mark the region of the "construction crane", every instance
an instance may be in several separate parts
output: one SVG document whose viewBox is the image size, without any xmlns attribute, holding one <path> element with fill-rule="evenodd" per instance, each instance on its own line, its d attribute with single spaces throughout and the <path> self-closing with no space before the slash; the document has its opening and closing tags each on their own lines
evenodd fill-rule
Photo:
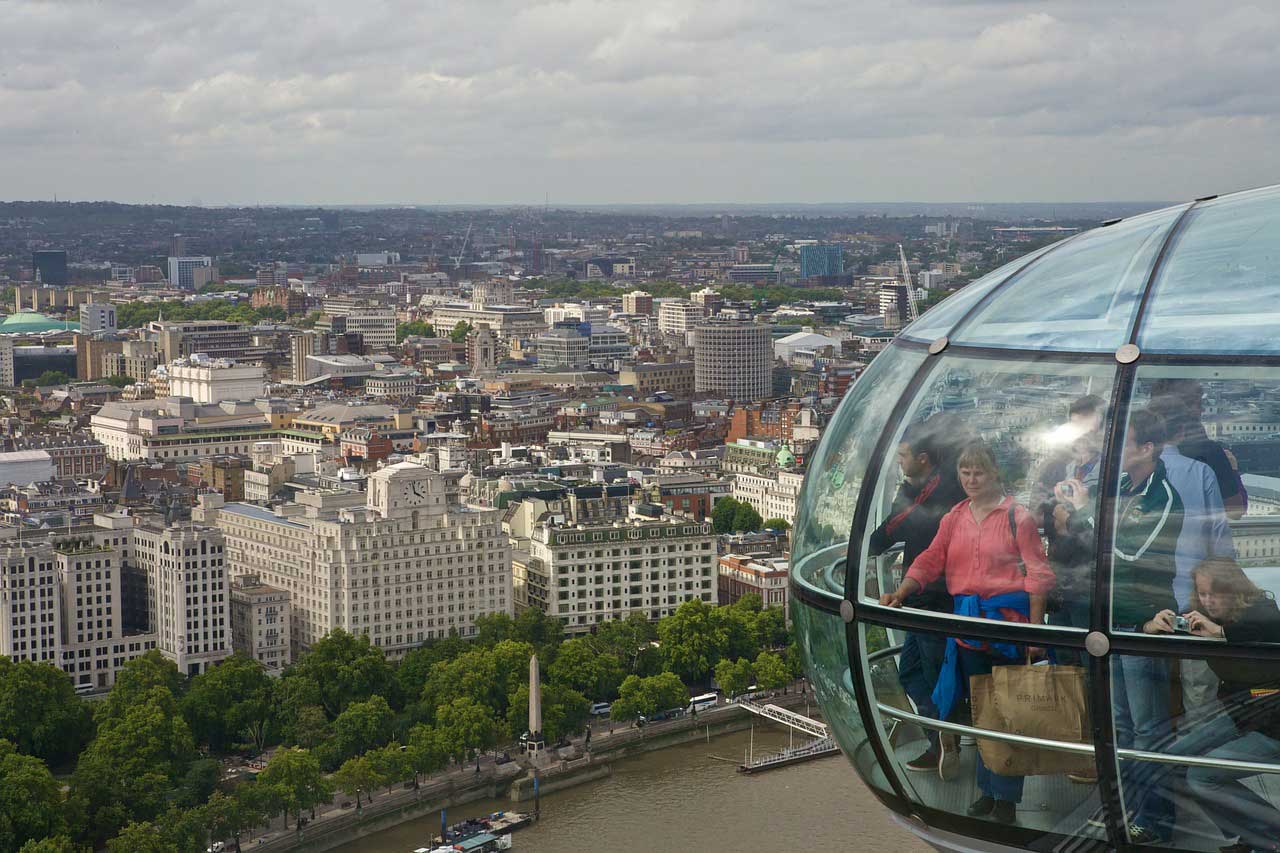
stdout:
<svg viewBox="0 0 1280 853">
<path fill-rule="evenodd" d="M 469 241 L 469 237 L 473 227 L 474 222 L 469 222 L 469 223 L 459 255 L 451 257 L 455 264 L 455 269 L 459 269 L 461 265 L 462 260 L 465 255 L 466 248 Z"/>
<path fill-rule="evenodd" d="M 917 319 L 918 315 L 915 302 L 913 295 L 913 289 L 910 269 L 903 246 L 899 243 L 897 244 L 907 304 L 907 314 L 906 323 L 909 323 Z"/>
</svg>

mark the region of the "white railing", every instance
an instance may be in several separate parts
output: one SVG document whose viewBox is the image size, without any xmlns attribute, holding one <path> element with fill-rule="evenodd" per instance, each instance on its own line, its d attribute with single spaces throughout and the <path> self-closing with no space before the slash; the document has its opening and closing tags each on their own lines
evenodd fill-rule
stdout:
<svg viewBox="0 0 1280 853">
<path fill-rule="evenodd" d="M 760 705 L 747 700 L 739 700 L 738 704 L 753 714 L 774 720 L 794 729 L 819 738 L 828 738 L 827 726 L 821 722 L 772 704 L 766 705 Z"/>
</svg>

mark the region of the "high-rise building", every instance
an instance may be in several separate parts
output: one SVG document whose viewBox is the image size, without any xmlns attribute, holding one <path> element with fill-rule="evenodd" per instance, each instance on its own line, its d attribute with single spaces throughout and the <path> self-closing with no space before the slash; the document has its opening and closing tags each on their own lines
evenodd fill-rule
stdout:
<svg viewBox="0 0 1280 853">
<path fill-rule="evenodd" d="M 291 336 L 289 340 L 290 346 L 290 379 L 294 382 L 306 382 L 313 378 L 315 373 L 307 357 L 314 355 L 331 355 L 331 336 L 323 331 L 308 330 Z"/>
<path fill-rule="evenodd" d="M 170 238 L 168 255 L 171 257 L 184 257 L 187 253 L 187 247 L 186 238 L 181 234 L 173 234 Z"/>
<path fill-rule="evenodd" d="M 480 324 L 468 332 L 465 340 L 468 365 L 473 376 L 486 376 L 496 372 L 498 340 L 496 336 L 487 324 Z"/>
<path fill-rule="evenodd" d="M 180 672 L 191 677 L 203 673 L 231 654 L 231 635 L 229 624 L 228 580 L 224 554 L 224 538 L 221 530 L 200 525 L 169 526 L 157 519 L 138 524 L 133 530 L 132 545 L 133 563 L 147 579 L 147 603 L 151 631 L 156 634 L 157 647 L 164 656 L 174 661 Z"/>
<path fill-rule="evenodd" d="M 713 317 L 717 314 L 724 303 L 723 298 L 720 293 L 709 287 L 707 287 L 692 293 L 690 298 L 693 303 L 702 307 L 706 317 Z"/>
<path fill-rule="evenodd" d="M 694 329 L 695 391 L 744 402 L 751 402 L 772 396 L 772 342 L 769 326 L 750 322 L 699 323 Z"/>
<path fill-rule="evenodd" d="M 14 365 L 14 343 L 12 338 L 8 336 L 0 336 L 0 387 L 11 387 L 15 386 Z"/>
<path fill-rule="evenodd" d="M 623 295 L 623 311 L 628 314 L 651 315 L 653 311 L 654 301 L 652 294 L 637 290 Z"/>
<path fill-rule="evenodd" d="M 677 335 L 682 336 L 704 319 L 705 312 L 702 306 L 680 300 L 669 300 L 661 303 L 658 310 L 658 331 L 664 334 Z"/>
<path fill-rule="evenodd" d="M 231 587 L 231 619 L 232 643 L 234 651 L 252 658 L 271 671 L 280 671 L 290 663 L 290 596 L 288 591 L 261 583 L 256 575 L 248 574 L 233 579 Z"/>
<path fill-rule="evenodd" d="M 199 268 L 212 269 L 212 258 L 208 256 L 169 256 L 168 261 L 168 277 L 170 286 L 176 288 L 184 290 L 196 290 L 196 283 L 195 270 Z"/>
<path fill-rule="evenodd" d="M 335 628 L 366 635 L 391 656 L 398 656 L 428 639 L 445 637 L 454 629 L 464 637 L 473 635 L 476 616 L 512 612 L 511 554 L 498 510 L 463 505 L 442 474 L 406 461 L 382 469 L 370 476 L 366 494 L 328 491 L 300 492 L 297 503 L 286 505 L 274 512 L 252 504 L 228 504 L 215 510 L 216 525 L 225 532 L 231 571 L 237 576 L 255 573 L 261 582 L 290 592 L 292 645 L 296 656 Z"/>
<path fill-rule="evenodd" d="M 392 309 L 367 308 L 350 312 L 345 315 L 345 332 L 359 334 L 362 338 L 366 354 L 384 353 L 395 344 L 396 332 L 396 312 Z"/>
<path fill-rule="evenodd" d="M 63 286 L 69 283 L 68 268 L 68 253 L 64 250 L 39 250 L 32 253 L 32 264 L 33 276 L 37 281 L 46 285 Z"/>
<path fill-rule="evenodd" d="M 82 332 L 90 333 L 99 331 L 106 332 L 115 332 L 117 328 L 115 304 L 111 303 L 90 302 L 79 305 L 80 327 Z"/>
<path fill-rule="evenodd" d="M 834 245 L 816 244 L 800 246 L 800 277 L 805 278 L 842 275 L 844 271 L 842 248 Z"/>
<path fill-rule="evenodd" d="M 212 357 L 234 358 L 243 357 L 252 345 L 252 335 L 244 324 L 228 321 L 208 320 L 175 321 L 157 320 L 149 324 L 148 331 L 157 342 L 160 356 L 163 361 L 168 362 L 197 353 L 203 353 Z"/>
</svg>

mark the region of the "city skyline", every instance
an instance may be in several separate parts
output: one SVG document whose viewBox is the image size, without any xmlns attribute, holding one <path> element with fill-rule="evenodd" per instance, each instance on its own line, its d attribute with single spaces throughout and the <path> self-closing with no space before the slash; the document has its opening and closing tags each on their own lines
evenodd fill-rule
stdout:
<svg viewBox="0 0 1280 853">
<path fill-rule="evenodd" d="M 0 150 L 0 184 L 7 199 L 96 199 L 187 204 L 412 204 L 811 203 L 910 198 L 943 202 L 1102 201 L 1191 197 L 1267 183 L 1277 134 L 1276 101 L 1268 83 L 1279 18 L 1268 8 L 1139 3 L 1101 10 L 1016 2 L 921 4 L 812 5 L 783 11 L 763 4 L 558 4 L 452 7 L 389 3 L 363 8 L 359 17 L 284 2 L 256 8 L 210 2 L 176 7 L 18 3 L 6 17 L 6 72 L 0 79 L 0 102 L 10 119 Z"/>
</svg>

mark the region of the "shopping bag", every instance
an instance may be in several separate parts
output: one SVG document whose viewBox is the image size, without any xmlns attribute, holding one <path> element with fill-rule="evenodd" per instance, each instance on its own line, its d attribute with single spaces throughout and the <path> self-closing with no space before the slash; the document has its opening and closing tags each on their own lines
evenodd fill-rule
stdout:
<svg viewBox="0 0 1280 853">
<path fill-rule="evenodd" d="M 984 763 L 995 774 L 1009 776 L 1050 775 L 1060 773 L 1087 773 L 1094 768 L 1093 756 L 986 739 L 978 737 L 977 744 Z M 1002 669 L 1024 669 L 1024 667 L 997 667 L 991 675 L 972 676 L 970 680 L 970 698 L 974 727 L 991 731 L 1049 738 L 1047 734 L 1030 735 L 1004 716 L 994 675 Z M 1082 724 L 1075 732 L 1058 733 L 1050 739 L 1084 744 L 1088 731 Z M 1035 703 L 1019 701 L 1016 696 L 1013 702 L 1003 702 L 1005 708 L 1017 706 L 1019 715 Z M 1051 676 L 1048 680 L 1074 684 L 1074 677 L 1067 675 L 1056 678 Z M 1065 693 L 1075 688 L 1054 684 Z M 1054 667 L 1033 667 L 1050 671 Z M 1083 680 L 1079 685 L 1083 696 Z M 1017 683 L 1017 675 L 1011 681 Z M 1043 730 L 1038 724 L 1034 727 Z"/>
<path fill-rule="evenodd" d="M 1002 666 L 992 669 L 993 697 L 1000 716 L 1012 727 L 1008 730 L 1027 736 L 1085 744 L 1091 740 L 1086 698 L 1084 669 L 1080 667 L 1041 664 L 1022 666 Z"/>
</svg>

